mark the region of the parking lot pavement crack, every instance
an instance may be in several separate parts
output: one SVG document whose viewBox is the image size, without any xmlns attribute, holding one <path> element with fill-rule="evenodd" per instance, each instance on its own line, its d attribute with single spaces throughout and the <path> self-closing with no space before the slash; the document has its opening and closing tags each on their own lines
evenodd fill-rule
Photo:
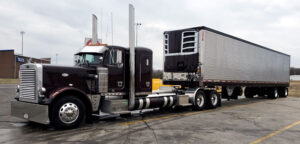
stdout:
<svg viewBox="0 0 300 144">
<path fill-rule="evenodd" d="M 127 131 L 126 138 L 124 142 L 122 143 L 124 144 L 128 144 L 126 143 L 130 144 L 130 135 L 131 131 L 130 133 L 131 130 L 130 125 L 126 125 L 128 126 Z"/>
<path fill-rule="evenodd" d="M 157 136 L 154 129 L 149 125 L 147 121 L 144 120 L 144 116 L 142 115 L 141 114 L 142 118 L 143 122 L 144 122 L 147 127 L 147 128 L 151 130 L 155 138 L 155 142 L 158 144 Z"/>
</svg>

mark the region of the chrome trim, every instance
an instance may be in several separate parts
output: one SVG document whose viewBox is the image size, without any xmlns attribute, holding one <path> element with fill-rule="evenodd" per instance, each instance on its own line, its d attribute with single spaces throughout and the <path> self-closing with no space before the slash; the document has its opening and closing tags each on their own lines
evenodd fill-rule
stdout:
<svg viewBox="0 0 300 144">
<path fill-rule="evenodd" d="M 168 107 L 172 106 L 174 101 L 172 95 L 170 98 L 170 103 Z"/>
<path fill-rule="evenodd" d="M 146 106 L 145 107 L 146 109 L 149 108 L 150 104 L 150 99 L 148 98 L 146 98 Z"/>
<path fill-rule="evenodd" d="M 98 91 L 99 93 L 103 93 L 108 92 L 108 68 L 102 67 L 97 67 L 98 79 Z"/>
<path fill-rule="evenodd" d="M 136 93 L 137 97 L 139 95 L 148 95 L 153 93 L 151 92 L 138 92 Z"/>
<path fill-rule="evenodd" d="M 99 109 L 101 95 L 88 95 L 89 98 L 92 105 L 93 112 L 94 111 L 98 111 Z"/>
<path fill-rule="evenodd" d="M 139 105 L 138 109 L 142 109 L 143 105 L 143 99 L 139 99 Z"/>
<path fill-rule="evenodd" d="M 64 104 L 60 107 L 58 114 L 59 112 L 59 118 L 63 123 L 68 124 L 74 123 L 78 118 L 80 113 L 80 111 L 78 107 L 75 103 L 69 102 Z"/>
<path fill-rule="evenodd" d="M 189 89 L 185 91 L 185 95 L 188 95 L 189 97 L 189 102 L 193 104 L 195 104 L 195 96 L 197 92 L 200 88 L 189 88 Z"/>
<path fill-rule="evenodd" d="M 42 89 L 43 79 L 43 69 L 42 64 L 34 64 L 28 63 L 30 64 L 24 64 L 20 66 L 20 101 L 30 102 L 34 103 L 38 103 L 39 101 L 39 97 L 42 97 L 45 96 L 41 94 L 40 91 Z"/>
<path fill-rule="evenodd" d="M 19 118 L 24 119 L 35 122 L 43 124 L 49 124 L 50 122 L 48 115 L 48 105 L 43 105 L 31 103 L 16 101 L 11 101 L 11 115 Z"/>
<path fill-rule="evenodd" d="M 130 110 L 134 109 L 135 103 L 135 15 L 134 6 L 130 4 L 129 5 L 129 46 L 130 60 L 129 58 L 130 66 L 130 90 L 128 104 L 129 102 L 128 109 Z"/>
<path fill-rule="evenodd" d="M 122 96 L 127 94 L 124 92 L 110 92 L 108 93 L 101 93 L 101 96 Z"/>
<path fill-rule="evenodd" d="M 164 97 L 164 103 L 162 107 L 165 107 L 166 106 L 168 101 L 167 97 Z"/>
</svg>

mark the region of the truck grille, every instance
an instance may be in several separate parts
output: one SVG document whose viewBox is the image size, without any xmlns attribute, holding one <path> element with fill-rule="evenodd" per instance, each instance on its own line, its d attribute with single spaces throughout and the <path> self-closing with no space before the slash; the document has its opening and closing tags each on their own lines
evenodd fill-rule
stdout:
<svg viewBox="0 0 300 144">
<path fill-rule="evenodd" d="M 35 69 L 21 69 L 20 72 L 20 98 L 25 99 L 35 100 L 36 98 L 36 73 Z"/>
</svg>

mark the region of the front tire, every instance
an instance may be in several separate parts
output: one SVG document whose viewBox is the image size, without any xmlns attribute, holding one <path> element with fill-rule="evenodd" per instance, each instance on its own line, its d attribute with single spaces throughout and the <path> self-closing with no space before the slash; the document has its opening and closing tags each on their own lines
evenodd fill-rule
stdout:
<svg viewBox="0 0 300 144">
<path fill-rule="evenodd" d="M 63 97 L 54 102 L 54 103 L 51 107 L 51 114 L 50 118 L 51 120 L 51 124 L 57 129 L 69 129 L 78 127 L 85 119 L 86 115 L 86 109 L 84 103 L 78 98 L 74 96 L 63 96 Z"/>
</svg>

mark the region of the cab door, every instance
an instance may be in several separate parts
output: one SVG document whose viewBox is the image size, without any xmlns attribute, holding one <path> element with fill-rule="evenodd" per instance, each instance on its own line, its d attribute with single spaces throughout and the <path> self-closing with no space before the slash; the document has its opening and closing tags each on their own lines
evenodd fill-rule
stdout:
<svg viewBox="0 0 300 144">
<path fill-rule="evenodd" d="M 111 92 L 123 92 L 125 87 L 125 78 L 124 59 L 124 50 L 114 49 L 112 49 L 106 52 L 105 64 L 108 68 L 108 91 Z"/>
</svg>

